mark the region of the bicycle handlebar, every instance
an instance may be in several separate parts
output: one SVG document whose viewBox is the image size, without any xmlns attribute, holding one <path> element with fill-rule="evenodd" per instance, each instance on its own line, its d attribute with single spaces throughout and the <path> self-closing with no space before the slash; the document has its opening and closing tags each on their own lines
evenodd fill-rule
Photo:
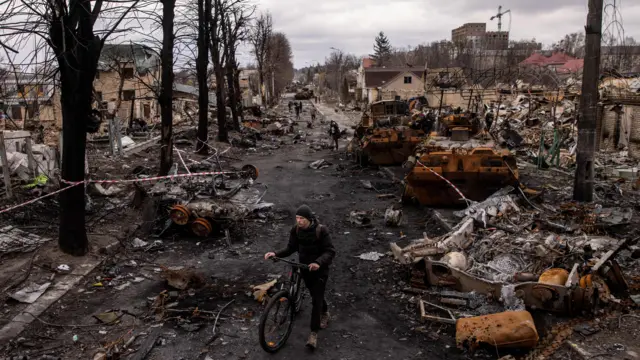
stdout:
<svg viewBox="0 0 640 360">
<path fill-rule="evenodd" d="M 309 265 L 295 262 L 283 258 L 279 258 L 274 256 L 270 258 L 272 261 L 277 262 L 281 261 L 286 263 L 294 267 L 296 267 L 302 269 L 308 269 Z"/>
</svg>

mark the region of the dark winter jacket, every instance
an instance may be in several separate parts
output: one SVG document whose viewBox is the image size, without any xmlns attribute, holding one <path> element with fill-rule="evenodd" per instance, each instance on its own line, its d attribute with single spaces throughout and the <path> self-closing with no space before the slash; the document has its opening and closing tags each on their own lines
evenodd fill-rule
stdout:
<svg viewBox="0 0 640 360">
<path fill-rule="evenodd" d="M 316 220 L 313 220 L 311 226 L 306 229 L 300 229 L 296 226 L 292 227 L 288 244 L 286 248 L 276 252 L 276 256 L 283 258 L 291 255 L 297 251 L 299 254 L 299 262 L 306 264 L 317 263 L 320 267 L 319 272 L 324 273 L 328 273 L 329 267 L 336 253 L 331 237 L 327 228 L 323 226 L 317 231 L 318 224 Z"/>
</svg>

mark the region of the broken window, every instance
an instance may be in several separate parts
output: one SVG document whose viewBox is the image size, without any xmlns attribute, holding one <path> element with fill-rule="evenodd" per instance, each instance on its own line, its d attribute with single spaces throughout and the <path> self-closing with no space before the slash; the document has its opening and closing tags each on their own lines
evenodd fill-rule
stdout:
<svg viewBox="0 0 640 360">
<path fill-rule="evenodd" d="M 127 68 L 123 69 L 123 77 L 126 79 L 130 79 L 134 77 L 134 73 L 133 68 Z"/>
<path fill-rule="evenodd" d="M 13 105 L 11 108 L 11 118 L 14 120 L 22 120 L 22 107 L 19 105 Z"/>
<path fill-rule="evenodd" d="M 135 90 L 124 90 L 122 94 L 123 94 L 122 96 L 124 101 L 130 101 L 134 99 L 135 97 Z"/>
<path fill-rule="evenodd" d="M 412 82 L 412 77 L 410 76 L 405 76 L 404 79 L 404 84 L 411 84 Z"/>
</svg>

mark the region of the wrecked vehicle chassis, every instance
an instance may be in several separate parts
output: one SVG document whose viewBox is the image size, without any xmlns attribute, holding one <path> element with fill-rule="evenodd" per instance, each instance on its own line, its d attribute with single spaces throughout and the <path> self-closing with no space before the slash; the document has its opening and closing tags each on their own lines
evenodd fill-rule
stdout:
<svg viewBox="0 0 640 360">
<path fill-rule="evenodd" d="M 211 196 L 194 196 L 189 200 L 184 200 L 176 201 L 169 207 L 169 216 L 173 224 L 182 227 L 188 227 L 195 236 L 202 237 L 207 237 L 212 234 L 215 230 L 227 230 L 240 220 L 247 216 L 251 210 L 247 207 L 233 202 L 229 200 L 243 188 L 247 187 L 255 181 L 259 174 L 258 169 L 252 165 L 245 165 L 240 173 L 244 181 L 229 191 L 223 194 L 215 194 Z"/>
<path fill-rule="evenodd" d="M 365 135 L 360 139 L 354 138 L 357 143 L 355 148 L 356 160 L 362 164 L 369 164 L 386 166 L 391 165 L 399 165 L 405 162 L 408 157 L 413 154 L 417 145 L 421 142 L 425 135 L 422 130 L 416 130 L 405 127 L 394 127 L 392 128 L 383 128 L 369 129 Z"/>
<path fill-rule="evenodd" d="M 563 285 L 550 284 L 537 281 L 517 283 L 512 285 L 485 280 L 463 271 L 451 267 L 445 263 L 423 259 L 413 264 L 411 281 L 413 287 L 423 287 L 428 286 L 447 287 L 462 292 L 477 292 L 498 301 L 502 295 L 504 286 L 513 286 L 515 295 L 522 300 L 528 309 L 541 310 L 570 315 L 575 315 L 585 312 L 592 312 L 598 304 L 598 292 L 596 287 L 580 288 L 576 265 L 569 276 L 567 283 Z"/>
</svg>

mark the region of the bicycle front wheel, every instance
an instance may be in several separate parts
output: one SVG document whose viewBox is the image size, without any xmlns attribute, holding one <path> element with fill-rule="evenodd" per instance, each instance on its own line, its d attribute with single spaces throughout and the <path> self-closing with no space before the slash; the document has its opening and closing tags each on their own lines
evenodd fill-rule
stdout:
<svg viewBox="0 0 640 360">
<path fill-rule="evenodd" d="M 287 290 L 282 290 L 274 295 L 269 302 L 264 312 L 261 317 L 259 327 L 259 339 L 261 347 L 266 351 L 270 353 L 274 353 L 280 350 L 285 344 L 292 331 L 295 311 L 295 299 L 293 299 Z"/>
</svg>

